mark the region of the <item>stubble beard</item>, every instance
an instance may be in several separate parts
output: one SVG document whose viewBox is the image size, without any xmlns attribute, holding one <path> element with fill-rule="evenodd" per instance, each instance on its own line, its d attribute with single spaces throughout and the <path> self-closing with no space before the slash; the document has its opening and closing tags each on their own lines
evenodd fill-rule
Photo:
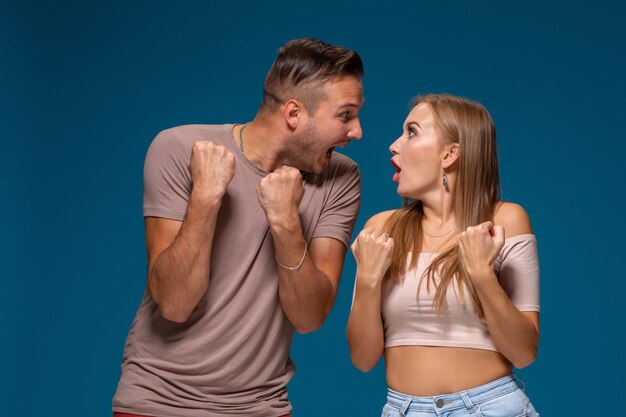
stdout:
<svg viewBox="0 0 626 417">
<path fill-rule="evenodd" d="M 286 151 L 287 159 L 293 167 L 300 169 L 302 171 L 315 174 L 320 174 L 325 170 L 325 165 L 320 164 L 319 160 L 324 150 L 319 147 L 322 141 L 319 137 L 317 130 L 311 122 L 308 122 L 303 133 L 291 139 L 287 144 Z"/>
</svg>

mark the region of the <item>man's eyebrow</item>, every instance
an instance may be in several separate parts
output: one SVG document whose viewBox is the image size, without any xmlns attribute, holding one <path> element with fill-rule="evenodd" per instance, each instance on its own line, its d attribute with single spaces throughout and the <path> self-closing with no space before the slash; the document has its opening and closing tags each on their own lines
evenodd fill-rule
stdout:
<svg viewBox="0 0 626 417">
<path fill-rule="evenodd" d="M 360 106 L 359 104 L 353 103 L 346 103 L 342 105 L 338 108 L 341 109 L 347 107 L 353 107 L 358 109 Z"/>
</svg>

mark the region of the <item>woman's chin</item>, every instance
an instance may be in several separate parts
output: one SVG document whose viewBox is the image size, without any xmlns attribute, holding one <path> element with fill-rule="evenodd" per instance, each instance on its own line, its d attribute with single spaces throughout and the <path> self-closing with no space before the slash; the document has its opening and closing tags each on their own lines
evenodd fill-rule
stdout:
<svg viewBox="0 0 626 417">
<path fill-rule="evenodd" d="M 402 197 L 409 198 L 411 198 L 407 193 L 405 190 L 403 190 L 399 185 L 397 188 L 397 194 Z"/>
<path fill-rule="evenodd" d="M 416 193 L 409 190 L 406 190 L 398 186 L 397 190 L 397 194 L 401 197 L 410 199 L 414 200 L 419 199 L 416 195 Z"/>
</svg>

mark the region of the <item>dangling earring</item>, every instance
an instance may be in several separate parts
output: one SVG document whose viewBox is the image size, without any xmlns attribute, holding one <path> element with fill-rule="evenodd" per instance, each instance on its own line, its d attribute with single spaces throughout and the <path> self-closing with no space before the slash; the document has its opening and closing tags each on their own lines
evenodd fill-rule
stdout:
<svg viewBox="0 0 626 417">
<path fill-rule="evenodd" d="M 446 175 L 444 171 L 443 176 L 443 185 L 445 189 L 448 189 L 448 180 Z"/>
</svg>

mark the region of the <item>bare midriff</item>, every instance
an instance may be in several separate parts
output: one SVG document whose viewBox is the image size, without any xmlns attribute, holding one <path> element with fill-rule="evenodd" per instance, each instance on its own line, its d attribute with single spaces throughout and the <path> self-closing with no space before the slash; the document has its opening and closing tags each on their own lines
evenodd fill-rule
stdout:
<svg viewBox="0 0 626 417">
<path fill-rule="evenodd" d="M 512 365 L 503 355 L 496 351 L 466 348 L 415 346 L 398 346 L 386 348 L 384 353 L 386 365 L 386 377 L 389 388 L 402 393 L 417 396 L 432 396 L 456 392 L 482 385 L 511 373 Z"/>
</svg>

